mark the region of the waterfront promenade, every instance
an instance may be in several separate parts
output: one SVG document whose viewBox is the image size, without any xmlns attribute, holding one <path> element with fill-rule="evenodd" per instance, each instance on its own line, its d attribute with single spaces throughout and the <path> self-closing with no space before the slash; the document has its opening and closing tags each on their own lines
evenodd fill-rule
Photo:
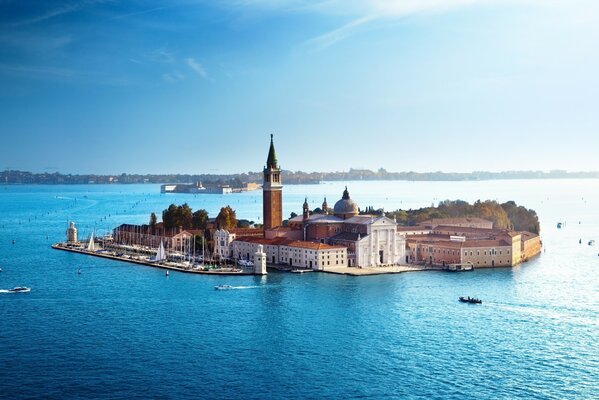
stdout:
<svg viewBox="0 0 599 400">
<path fill-rule="evenodd" d="M 69 246 L 63 243 L 56 243 L 51 246 L 53 249 L 110 259 L 118 261 L 164 269 L 189 273 L 211 275 L 237 275 L 242 276 L 251 275 L 255 275 L 253 270 L 238 269 L 231 267 L 226 267 L 210 269 L 205 269 L 196 265 L 169 261 L 155 262 L 151 262 L 147 257 L 139 256 L 131 256 L 108 250 L 99 250 L 91 251 L 84 248 Z M 438 270 L 442 270 L 442 268 L 437 266 L 411 265 L 402 265 L 371 268 L 341 267 L 331 267 L 321 271 L 311 270 L 293 270 L 287 266 L 283 266 L 268 264 L 268 268 L 283 272 L 293 272 L 297 271 L 308 272 L 322 272 L 332 274 L 355 276 L 367 276 L 389 274 L 397 274 L 407 272 L 412 272 Z"/>
<path fill-rule="evenodd" d="M 441 271 L 443 269 L 439 266 L 409 265 L 398 265 L 396 266 L 390 266 L 370 268 L 340 267 L 334 267 L 328 268 L 321 272 L 336 274 L 354 276 L 366 276 L 388 274 L 397 274 L 407 272 L 432 271 L 433 270 Z"/>
</svg>

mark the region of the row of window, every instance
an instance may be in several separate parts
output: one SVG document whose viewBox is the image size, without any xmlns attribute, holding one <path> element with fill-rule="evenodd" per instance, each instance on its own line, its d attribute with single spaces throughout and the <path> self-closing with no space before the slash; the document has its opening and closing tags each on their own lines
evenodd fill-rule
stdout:
<svg viewBox="0 0 599 400">
<path fill-rule="evenodd" d="M 431 252 L 431 248 L 425 249 L 425 250 L 430 253 L 453 255 L 457 255 L 460 253 L 453 250 L 448 250 L 434 249 L 433 247 Z M 492 255 L 494 256 L 498 255 L 502 255 L 502 249 L 498 252 L 494 249 L 488 251 L 488 255 Z M 481 256 L 481 250 L 476 250 L 477 256 Z M 468 251 L 464 251 L 464 256 L 468 256 Z M 483 254 L 485 256 L 487 255 L 487 251 L 485 250 L 484 249 Z M 506 251 L 507 255 L 511 254 L 509 250 Z M 470 251 L 470 256 L 473 256 L 473 251 Z"/>
</svg>

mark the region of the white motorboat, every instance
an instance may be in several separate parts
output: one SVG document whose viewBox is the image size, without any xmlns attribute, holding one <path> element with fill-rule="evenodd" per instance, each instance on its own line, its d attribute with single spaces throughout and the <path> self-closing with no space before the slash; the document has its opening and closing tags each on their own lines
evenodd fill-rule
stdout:
<svg viewBox="0 0 599 400">
<path fill-rule="evenodd" d="M 213 288 L 215 288 L 215 290 L 229 290 L 234 289 L 233 286 L 229 285 L 217 285 Z"/>
<path fill-rule="evenodd" d="M 26 287 L 15 287 L 13 288 L 8 290 L 8 292 L 13 293 L 21 293 L 30 292 L 31 290 L 30 288 Z"/>
</svg>

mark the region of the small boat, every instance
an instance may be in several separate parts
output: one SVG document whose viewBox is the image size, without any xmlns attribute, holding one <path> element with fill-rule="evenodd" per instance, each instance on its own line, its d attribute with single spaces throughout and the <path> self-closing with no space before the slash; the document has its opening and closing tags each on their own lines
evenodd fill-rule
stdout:
<svg viewBox="0 0 599 400">
<path fill-rule="evenodd" d="M 469 297 L 459 297 L 459 301 L 464 303 L 477 304 L 482 304 L 482 300 L 476 298 L 472 298 L 468 296 Z"/>
<path fill-rule="evenodd" d="M 444 269 L 445 271 L 454 272 L 473 271 L 474 267 L 472 263 L 466 263 L 464 264 L 450 264 L 446 265 Z"/>
<path fill-rule="evenodd" d="M 8 292 L 15 293 L 19 293 L 23 292 L 23 293 L 32 291 L 31 290 L 31 289 L 27 287 L 15 287 L 13 288 L 8 290 Z"/>
<path fill-rule="evenodd" d="M 217 285 L 213 288 L 215 288 L 215 290 L 229 290 L 233 289 L 233 286 L 229 285 Z"/>
<path fill-rule="evenodd" d="M 595 244 L 595 240 L 590 240 L 588 243 L 589 246 L 594 246 Z"/>
<path fill-rule="evenodd" d="M 562 222 L 558 222 L 557 224 L 557 228 L 560 229 L 561 229 L 563 225 Z"/>
<path fill-rule="evenodd" d="M 292 273 L 296 273 L 301 274 L 307 272 L 311 271 L 310 270 L 304 269 L 293 269 L 289 271 Z"/>
</svg>

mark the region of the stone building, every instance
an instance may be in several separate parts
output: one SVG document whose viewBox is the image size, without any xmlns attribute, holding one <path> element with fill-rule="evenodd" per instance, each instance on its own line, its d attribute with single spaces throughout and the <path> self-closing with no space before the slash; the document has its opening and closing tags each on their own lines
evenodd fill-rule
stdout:
<svg viewBox="0 0 599 400">
<path fill-rule="evenodd" d="M 437 226 L 426 233 L 415 234 L 406 236 L 407 250 L 406 260 L 410 262 L 444 266 L 448 264 L 471 264 L 476 268 L 510 266 L 516 265 L 540 253 L 541 243 L 539 235 L 528 232 L 519 232 L 455 225 L 457 226 Z"/>
</svg>

